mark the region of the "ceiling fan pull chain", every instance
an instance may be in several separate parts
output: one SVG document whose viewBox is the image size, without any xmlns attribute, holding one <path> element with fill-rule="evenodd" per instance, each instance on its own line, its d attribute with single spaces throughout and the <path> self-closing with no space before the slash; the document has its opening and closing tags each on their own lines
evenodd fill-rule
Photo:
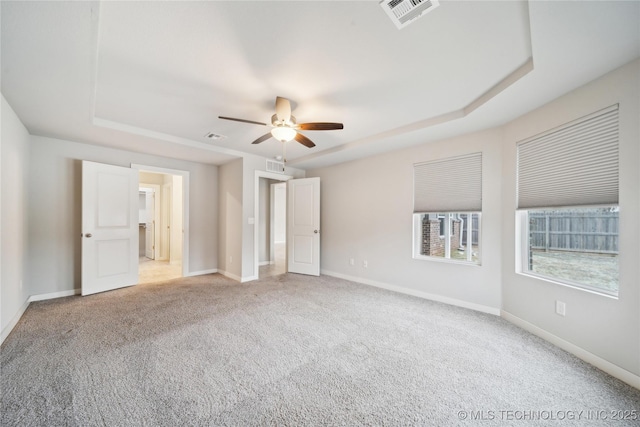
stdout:
<svg viewBox="0 0 640 427">
<path fill-rule="evenodd" d="M 283 147 L 283 164 L 286 164 L 286 142 L 284 142 L 282 143 Z"/>
</svg>

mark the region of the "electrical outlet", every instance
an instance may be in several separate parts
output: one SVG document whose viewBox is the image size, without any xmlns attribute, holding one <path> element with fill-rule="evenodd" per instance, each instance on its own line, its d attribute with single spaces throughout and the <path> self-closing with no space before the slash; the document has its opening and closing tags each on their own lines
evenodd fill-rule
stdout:
<svg viewBox="0 0 640 427">
<path fill-rule="evenodd" d="M 352 266 L 356 265 L 355 264 L 355 260 L 354 258 L 350 258 L 349 260 L 349 264 Z"/>
<path fill-rule="evenodd" d="M 366 260 L 363 261 L 363 266 L 364 268 L 368 268 L 368 261 Z"/>
<path fill-rule="evenodd" d="M 232 264 L 233 262 L 233 257 L 231 256 L 229 256 L 229 263 Z"/>
<path fill-rule="evenodd" d="M 556 301 L 556 314 L 560 315 L 561 316 L 565 316 L 566 314 L 566 305 L 564 302 L 560 301 Z"/>
</svg>

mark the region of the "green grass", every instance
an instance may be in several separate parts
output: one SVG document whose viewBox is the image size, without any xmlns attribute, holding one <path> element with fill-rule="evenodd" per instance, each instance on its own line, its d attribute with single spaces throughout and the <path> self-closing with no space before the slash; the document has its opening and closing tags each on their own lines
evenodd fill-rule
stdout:
<svg viewBox="0 0 640 427">
<path fill-rule="evenodd" d="M 467 261 L 467 256 L 466 252 L 462 251 L 459 251 L 455 249 L 452 249 L 450 255 L 451 259 Z M 478 261 L 478 247 L 476 246 L 472 246 L 472 262 L 477 263 Z"/>
<path fill-rule="evenodd" d="M 618 292 L 618 255 L 557 251 L 532 251 L 533 266 L 532 272 L 550 277 L 590 286 L 609 291 Z"/>
</svg>

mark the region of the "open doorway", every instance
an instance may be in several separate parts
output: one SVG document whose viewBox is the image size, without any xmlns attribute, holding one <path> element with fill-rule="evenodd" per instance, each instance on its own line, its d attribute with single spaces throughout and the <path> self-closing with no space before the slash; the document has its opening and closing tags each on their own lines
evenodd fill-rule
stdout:
<svg viewBox="0 0 640 427">
<path fill-rule="evenodd" d="M 287 192 L 286 187 L 286 181 L 292 177 L 268 172 L 256 171 L 255 192 L 255 228 L 254 241 L 255 279 L 282 274 L 287 272 L 286 214 L 287 210 L 286 203 Z"/>
<path fill-rule="evenodd" d="M 280 182 L 265 178 L 260 178 L 260 190 L 259 240 L 259 278 L 282 274 L 286 272 L 286 183 Z"/>
<path fill-rule="evenodd" d="M 174 174 L 139 170 L 140 235 L 139 246 L 139 283 L 153 283 L 183 277 L 184 216 L 183 207 L 183 176 Z"/>
</svg>

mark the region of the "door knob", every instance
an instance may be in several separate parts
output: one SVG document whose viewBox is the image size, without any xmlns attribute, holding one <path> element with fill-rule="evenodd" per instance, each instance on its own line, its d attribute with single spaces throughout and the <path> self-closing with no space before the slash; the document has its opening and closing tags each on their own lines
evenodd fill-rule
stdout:
<svg viewBox="0 0 640 427">
<path fill-rule="evenodd" d="M 86 235 L 85 233 L 85 237 L 90 238 L 92 237 L 92 234 L 91 233 L 87 233 Z"/>
<path fill-rule="evenodd" d="M 314 230 L 314 232 L 316 235 L 319 231 L 318 230 Z"/>
</svg>

